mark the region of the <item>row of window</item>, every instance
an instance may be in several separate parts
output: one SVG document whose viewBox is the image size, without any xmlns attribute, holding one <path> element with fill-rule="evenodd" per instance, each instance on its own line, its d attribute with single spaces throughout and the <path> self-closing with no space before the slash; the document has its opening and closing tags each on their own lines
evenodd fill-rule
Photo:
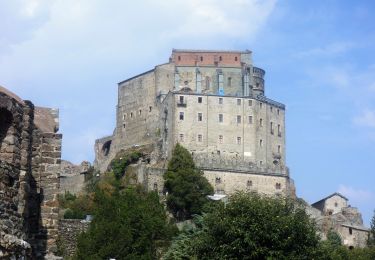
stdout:
<svg viewBox="0 0 375 260">
<path fill-rule="evenodd" d="M 224 139 L 223 135 L 219 135 L 218 138 L 218 143 L 223 145 Z M 185 141 L 184 134 L 179 134 L 179 142 L 181 142 L 181 143 Z M 197 137 L 197 141 L 199 142 L 203 142 L 203 136 L 202 134 L 198 134 Z M 242 143 L 242 137 L 236 137 L 236 143 L 239 145 L 243 144 Z M 263 147 L 263 141 L 261 138 L 259 141 L 259 146 L 262 147 Z M 278 145 L 278 146 L 277 150 L 279 154 L 281 151 L 281 145 Z"/>
<path fill-rule="evenodd" d="M 185 103 L 184 96 L 179 96 L 179 103 L 183 104 Z M 223 104 L 223 98 L 219 97 L 218 99 L 218 103 L 221 104 Z M 202 97 L 197 97 L 198 103 L 202 103 L 203 100 Z M 252 106 L 253 104 L 253 100 L 248 100 L 248 106 Z M 237 105 L 241 105 L 242 101 L 242 99 L 237 99 Z M 263 103 L 261 102 L 259 102 L 260 110 L 263 106 Z M 270 112 L 273 113 L 273 108 L 274 107 L 270 106 Z M 277 115 L 281 114 L 280 113 L 280 109 L 277 109 Z"/>
<path fill-rule="evenodd" d="M 199 112 L 197 114 L 197 120 L 198 122 L 202 122 L 203 120 L 203 113 Z M 224 115 L 223 114 L 219 114 L 218 117 L 218 121 L 219 123 L 223 123 L 224 119 Z M 237 124 L 241 124 L 242 120 L 242 116 L 237 114 L 236 119 Z M 274 123 L 272 122 L 270 122 L 270 132 L 273 136 L 274 132 Z M 281 125 L 279 124 L 278 123 L 277 128 L 278 136 L 282 137 L 281 136 Z M 182 121 L 184 120 L 184 112 L 180 112 L 179 115 L 179 120 Z M 252 124 L 253 122 L 253 116 L 248 116 L 248 124 Z M 263 120 L 261 117 L 259 121 L 259 126 L 262 127 L 263 125 Z"/>
<path fill-rule="evenodd" d="M 129 117 L 132 118 L 136 115 L 135 114 L 134 112 L 130 112 Z M 138 115 L 141 116 L 142 114 L 142 109 L 139 109 L 138 111 Z M 125 112 L 123 115 L 123 120 L 126 120 L 127 116 L 127 115 Z M 152 112 L 152 106 L 149 106 L 148 112 Z"/>
<path fill-rule="evenodd" d="M 238 57 L 236 55 L 234 58 L 234 61 L 238 61 Z M 199 58 L 201 62 L 202 62 L 204 58 L 202 57 L 204 56 L 200 56 L 200 58 Z M 181 61 L 181 56 L 178 56 L 178 61 Z M 222 61 L 222 56 L 219 56 L 219 61 Z"/>
<path fill-rule="evenodd" d="M 222 182 L 221 178 L 220 177 L 216 177 L 215 180 L 215 184 L 221 184 Z M 253 184 L 252 180 L 247 180 L 246 186 L 248 187 L 252 187 L 253 185 Z M 281 189 L 281 183 L 276 183 L 275 185 L 275 189 Z"/>
</svg>

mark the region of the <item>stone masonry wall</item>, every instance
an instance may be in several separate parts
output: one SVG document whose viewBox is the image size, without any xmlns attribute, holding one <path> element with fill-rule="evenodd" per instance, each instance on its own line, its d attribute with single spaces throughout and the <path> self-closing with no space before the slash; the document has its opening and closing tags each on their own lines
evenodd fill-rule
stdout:
<svg viewBox="0 0 375 260">
<path fill-rule="evenodd" d="M 63 256 L 66 257 L 73 256 L 76 250 L 77 239 L 79 234 L 87 230 L 89 226 L 89 222 L 85 222 L 81 220 L 69 219 L 62 219 L 64 220 L 60 220 L 59 231 L 59 242 L 58 240 L 59 249 Z"/>
</svg>

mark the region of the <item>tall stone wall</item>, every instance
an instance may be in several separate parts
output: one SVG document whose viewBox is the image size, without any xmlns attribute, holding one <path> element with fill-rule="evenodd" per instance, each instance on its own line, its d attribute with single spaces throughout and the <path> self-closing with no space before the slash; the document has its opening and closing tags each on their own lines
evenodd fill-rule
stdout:
<svg viewBox="0 0 375 260">
<path fill-rule="evenodd" d="M 59 183 L 58 177 L 61 154 L 61 141 L 62 135 L 56 133 L 58 128 L 57 111 L 45 108 L 37 108 L 29 101 L 24 101 L 6 89 L 0 87 L 0 193 L 0 230 L 1 234 L 0 243 L 0 257 L 29 257 L 42 258 L 51 253 L 56 249 L 55 242 L 57 235 L 58 220 L 57 216 L 58 208 L 57 194 Z"/>
</svg>

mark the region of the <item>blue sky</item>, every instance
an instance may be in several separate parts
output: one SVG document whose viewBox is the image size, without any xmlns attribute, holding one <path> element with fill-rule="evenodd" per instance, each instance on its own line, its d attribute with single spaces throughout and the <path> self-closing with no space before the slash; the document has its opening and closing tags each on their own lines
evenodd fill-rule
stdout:
<svg viewBox="0 0 375 260">
<path fill-rule="evenodd" d="M 115 122 L 115 109 L 117 98 L 117 82 L 152 68 L 156 65 L 167 62 L 172 48 L 229 49 L 252 49 L 254 64 L 266 70 L 266 95 L 287 105 L 287 161 L 296 184 L 298 196 L 312 203 L 336 191 L 340 192 L 348 197 L 352 206 L 357 206 L 362 212 L 367 226 L 375 208 L 375 171 L 372 163 L 375 158 L 375 17 L 375 1 L 340 1 L 336 0 L 314 1 L 238 0 L 224 1 L 216 0 L 164 1 L 146 0 L 133 1 L 67 0 L 0 0 L 0 83 L 23 98 L 31 100 L 37 105 L 60 108 L 60 130 L 63 134 L 63 158 L 78 163 L 83 160 L 94 160 L 93 145 L 96 138 L 112 133 Z"/>
</svg>

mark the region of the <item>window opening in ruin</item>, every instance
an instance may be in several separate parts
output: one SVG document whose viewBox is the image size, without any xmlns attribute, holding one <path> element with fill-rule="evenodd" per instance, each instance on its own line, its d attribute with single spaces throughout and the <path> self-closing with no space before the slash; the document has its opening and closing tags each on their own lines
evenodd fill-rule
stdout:
<svg viewBox="0 0 375 260">
<path fill-rule="evenodd" d="M 237 115 L 237 124 L 240 124 L 241 122 L 241 115 Z"/>
<path fill-rule="evenodd" d="M 338 203 L 336 201 L 334 204 L 335 207 L 338 207 Z"/>
<path fill-rule="evenodd" d="M 6 109 L 2 108 L 0 108 L 0 148 L 1 148 L 3 141 L 6 136 L 11 125 L 13 121 L 13 117 L 11 113 L 11 112 Z"/>
<path fill-rule="evenodd" d="M 202 103 L 202 97 L 198 97 L 198 103 Z"/>
<path fill-rule="evenodd" d="M 250 116 L 248 118 L 248 123 L 251 124 L 253 123 L 253 118 L 254 117 Z"/>
<path fill-rule="evenodd" d="M 275 185 L 276 189 L 281 189 L 281 184 L 280 183 L 276 183 L 276 187 Z"/>
<path fill-rule="evenodd" d="M 263 125 L 263 121 L 262 118 L 260 118 L 259 123 L 259 124 L 262 128 Z"/>
<path fill-rule="evenodd" d="M 223 135 L 219 135 L 219 143 L 222 144 L 223 142 Z"/>
<path fill-rule="evenodd" d="M 184 142 L 184 134 L 180 134 L 179 136 L 179 140 L 180 142 Z"/>
<path fill-rule="evenodd" d="M 110 152 L 111 144 L 112 140 L 108 140 L 110 141 L 107 141 L 103 144 L 102 149 L 102 153 L 104 156 L 108 156 L 109 152 Z"/>
<path fill-rule="evenodd" d="M 352 235 L 352 228 L 349 228 L 349 234 Z"/>
<path fill-rule="evenodd" d="M 221 182 L 221 178 L 220 177 L 216 177 L 215 179 L 215 183 L 218 184 L 222 183 Z"/>
<path fill-rule="evenodd" d="M 252 182 L 253 181 L 249 180 L 247 182 L 247 187 L 251 187 L 252 186 Z"/>
<path fill-rule="evenodd" d="M 198 113 L 198 121 L 201 122 L 202 120 L 202 116 L 203 118 L 202 113 Z"/>
<path fill-rule="evenodd" d="M 219 98 L 219 104 L 223 104 L 223 98 Z"/>
<path fill-rule="evenodd" d="M 198 142 L 202 142 L 202 135 L 200 133 L 198 136 Z"/>
<path fill-rule="evenodd" d="M 219 114 L 219 122 L 222 123 L 223 121 L 223 114 Z"/>
<path fill-rule="evenodd" d="M 228 87 L 231 87 L 232 83 L 231 84 L 232 78 L 230 77 L 228 77 Z"/>
<path fill-rule="evenodd" d="M 149 112 L 152 112 L 152 106 L 149 106 Z"/>
<path fill-rule="evenodd" d="M 241 143 L 241 137 L 237 137 L 237 144 L 240 145 Z"/>
<path fill-rule="evenodd" d="M 179 120 L 184 120 L 184 112 L 180 112 L 179 115 Z"/>
<path fill-rule="evenodd" d="M 237 99 L 237 105 L 241 105 L 241 99 Z"/>
<path fill-rule="evenodd" d="M 235 57 L 235 61 L 238 61 L 238 57 Z"/>
<path fill-rule="evenodd" d="M 252 100 L 248 100 L 248 106 L 252 106 Z"/>
</svg>

